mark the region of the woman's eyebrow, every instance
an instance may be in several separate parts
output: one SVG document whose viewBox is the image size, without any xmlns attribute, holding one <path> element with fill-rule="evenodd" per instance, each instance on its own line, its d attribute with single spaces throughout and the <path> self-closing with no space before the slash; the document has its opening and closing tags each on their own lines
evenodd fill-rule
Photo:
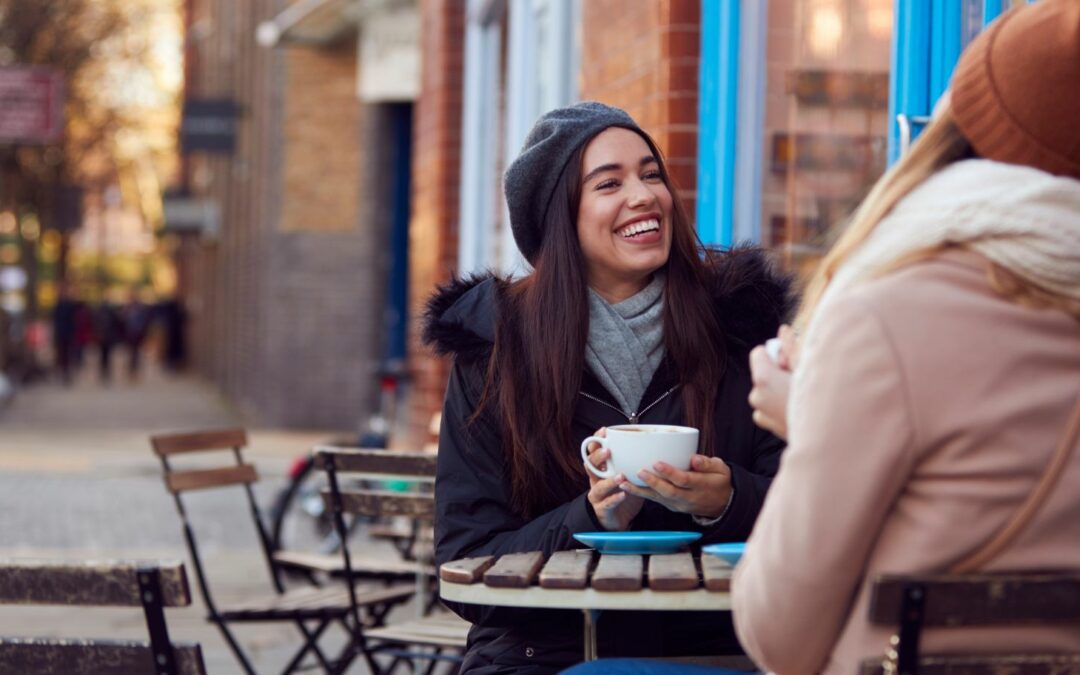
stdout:
<svg viewBox="0 0 1080 675">
<path fill-rule="evenodd" d="M 582 180 L 583 183 L 587 183 L 592 179 L 598 175 L 605 172 L 615 170 L 620 170 L 623 165 L 616 163 L 606 163 L 595 168 L 587 174 L 586 174 Z"/>
<path fill-rule="evenodd" d="M 597 167 L 584 176 L 581 183 L 587 183 L 598 175 L 607 171 L 620 170 L 623 165 L 616 163 L 607 163 Z M 639 165 L 644 166 L 651 163 L 657 163 L 656 158 L 652 155 L 646 155 L 640 159 Z"/>
</svg>

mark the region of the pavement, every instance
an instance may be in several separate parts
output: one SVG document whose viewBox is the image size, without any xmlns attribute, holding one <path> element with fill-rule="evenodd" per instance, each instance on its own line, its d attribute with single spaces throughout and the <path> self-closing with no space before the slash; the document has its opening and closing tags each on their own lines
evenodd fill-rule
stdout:
<svg viewBox="0 0 1080 675">
<path fill-rule="evenodd" d="M 194 377 L 167 374 L 151 365 L 136 382 L 116 376 L 110 386 L 102 386 L 92 372 L 83 372 L 69 388 L 51 380 L 20 390 L 12 404 L 0 413 L 0 556 L 58 559 L 157 559 L 186 561 L 193 593 L 197 593 L 194 569 L 188 559 L 176 506 L 162 484 L 161 467 L 147 440 L 151 434 L 243 425 L 239 415 L 207 384 Z M 189 493 L 185 501 L 218 606 L 231 600 L 271 595 L 273 590 L 242 489 L 233 488 Z M 146 639 L 145 624 L 140 608 L 118 609 L 0 606 L 0 636 Z M 256 465 L 261 478 L 254 491 L 265 516 L 274 495 L 285 485 L 288 465 L 316 444 L 343 435 L 341 430 L 289 430 L 249 428 L 249 448 L 244 457 Z M 242 672 L 217 629 L 205 621 L 205 606 L 197 596 L 193 607 L 166 610 L 171 639 L 200 642 L 209 673 L 226 675 Z M 236 628 L 237 636 L 259 672 L 279 672 L 302 642 L 296 627 L 277 624 L 252 624 Z M 328 648 L 344 645 L 344 633 L 327 636 Z M 367 672 L 358 659 L 348 673 Z M 414 617 L 416 609 L 407 606 L 395 611 Z"/>
</svg>

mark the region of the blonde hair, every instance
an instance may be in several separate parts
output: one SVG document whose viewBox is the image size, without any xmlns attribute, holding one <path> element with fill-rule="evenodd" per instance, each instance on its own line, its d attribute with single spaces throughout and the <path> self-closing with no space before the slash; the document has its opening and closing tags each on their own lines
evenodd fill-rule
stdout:
<svg viewBox="0 0 1080 675">
<path fill-rule="evenodd" d="M 826 288 L 841 265 L 858 250 L 884 217 L 888 215 L 897 203 L 933 174 L 954 162 L 972 157 L 975 151 L 957 126 L 949 109 L 946 105 L 923 132 L 911 149 L 887 172 L 880 178 L 846 224 L 841 226 L 842 233 L 820 263 L 807 284 L 795 323 L 797 330 L 806 328 Z M 905 259 L 929 257 L 921 252 Z"/>
</svg>

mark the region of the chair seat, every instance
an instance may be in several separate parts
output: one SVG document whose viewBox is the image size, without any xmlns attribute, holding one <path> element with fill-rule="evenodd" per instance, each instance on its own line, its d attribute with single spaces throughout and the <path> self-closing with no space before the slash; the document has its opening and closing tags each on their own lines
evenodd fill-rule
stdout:
<svg viewBox="0 0 1080 675">
<path fill-rule="evenodd" d="M 409 621 L 395 623 L 388 626 L 366 630 L 364 635 L 374 640 L 419 645 L 428 645 L 446 648 L 455 648 L 464 649 L 471 624 L 454 615 L 446 614 L 425 617 Z"/>
<path fill-rule="evenodd" d="M 242 603 L 220 610 L 219 615 L 224 621 L 259 621 L 289 619 L 337 618 L 345 615 L 351 611 L 348 589 L 340 584 L 328 587 L 304 588 L 288 591 L 284 594 Z M 363 607 L 407 601 L 415 592 L 415 585 L 396 585 L 390 587 L 373 589 L 356 588 L 358 607 Z"/>
<path fill-rule="evenodd" d="M 414 576 L 419 573 L 433 577 L 436 573 L 434 565 L 397 559 L 378 559 L 361 556 L 351 556 L 351 562 L 354 573 L 365 576 L 393 578 Z M 340 575 L 344 573 L 343 557 L 339 554 L 323 554 L 284 550 L 274 553 L 274 561 L 283 566 L 314 571 L 332 575 Z"/>
<path fill-rule="evenodd" d="M 373 525 L 368 528 L 368 533 L 371 537 L 376 538 L 399 540 L 410 540 L 415 539 L 421 542 L 434 542 L 434 532 L 432 527 L 422 527 L 419 532 L 414 533 L 412 528 L 398 524 L 387 524 L 385 525 Z"/>
</svg>

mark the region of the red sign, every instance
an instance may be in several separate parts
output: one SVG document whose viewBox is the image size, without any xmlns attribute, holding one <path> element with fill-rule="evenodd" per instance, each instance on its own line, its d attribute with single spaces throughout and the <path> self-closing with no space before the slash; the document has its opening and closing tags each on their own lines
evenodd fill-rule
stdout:
<svg viewBox="0 0 1080 675">
<path fill-rule="evenodd" d="M 46 143 L 58 139 L 63 127 L 63 73 L 55 68 L 33 66 L 0 67 L 0 142 L 29 143 Z"/>
</svg>

